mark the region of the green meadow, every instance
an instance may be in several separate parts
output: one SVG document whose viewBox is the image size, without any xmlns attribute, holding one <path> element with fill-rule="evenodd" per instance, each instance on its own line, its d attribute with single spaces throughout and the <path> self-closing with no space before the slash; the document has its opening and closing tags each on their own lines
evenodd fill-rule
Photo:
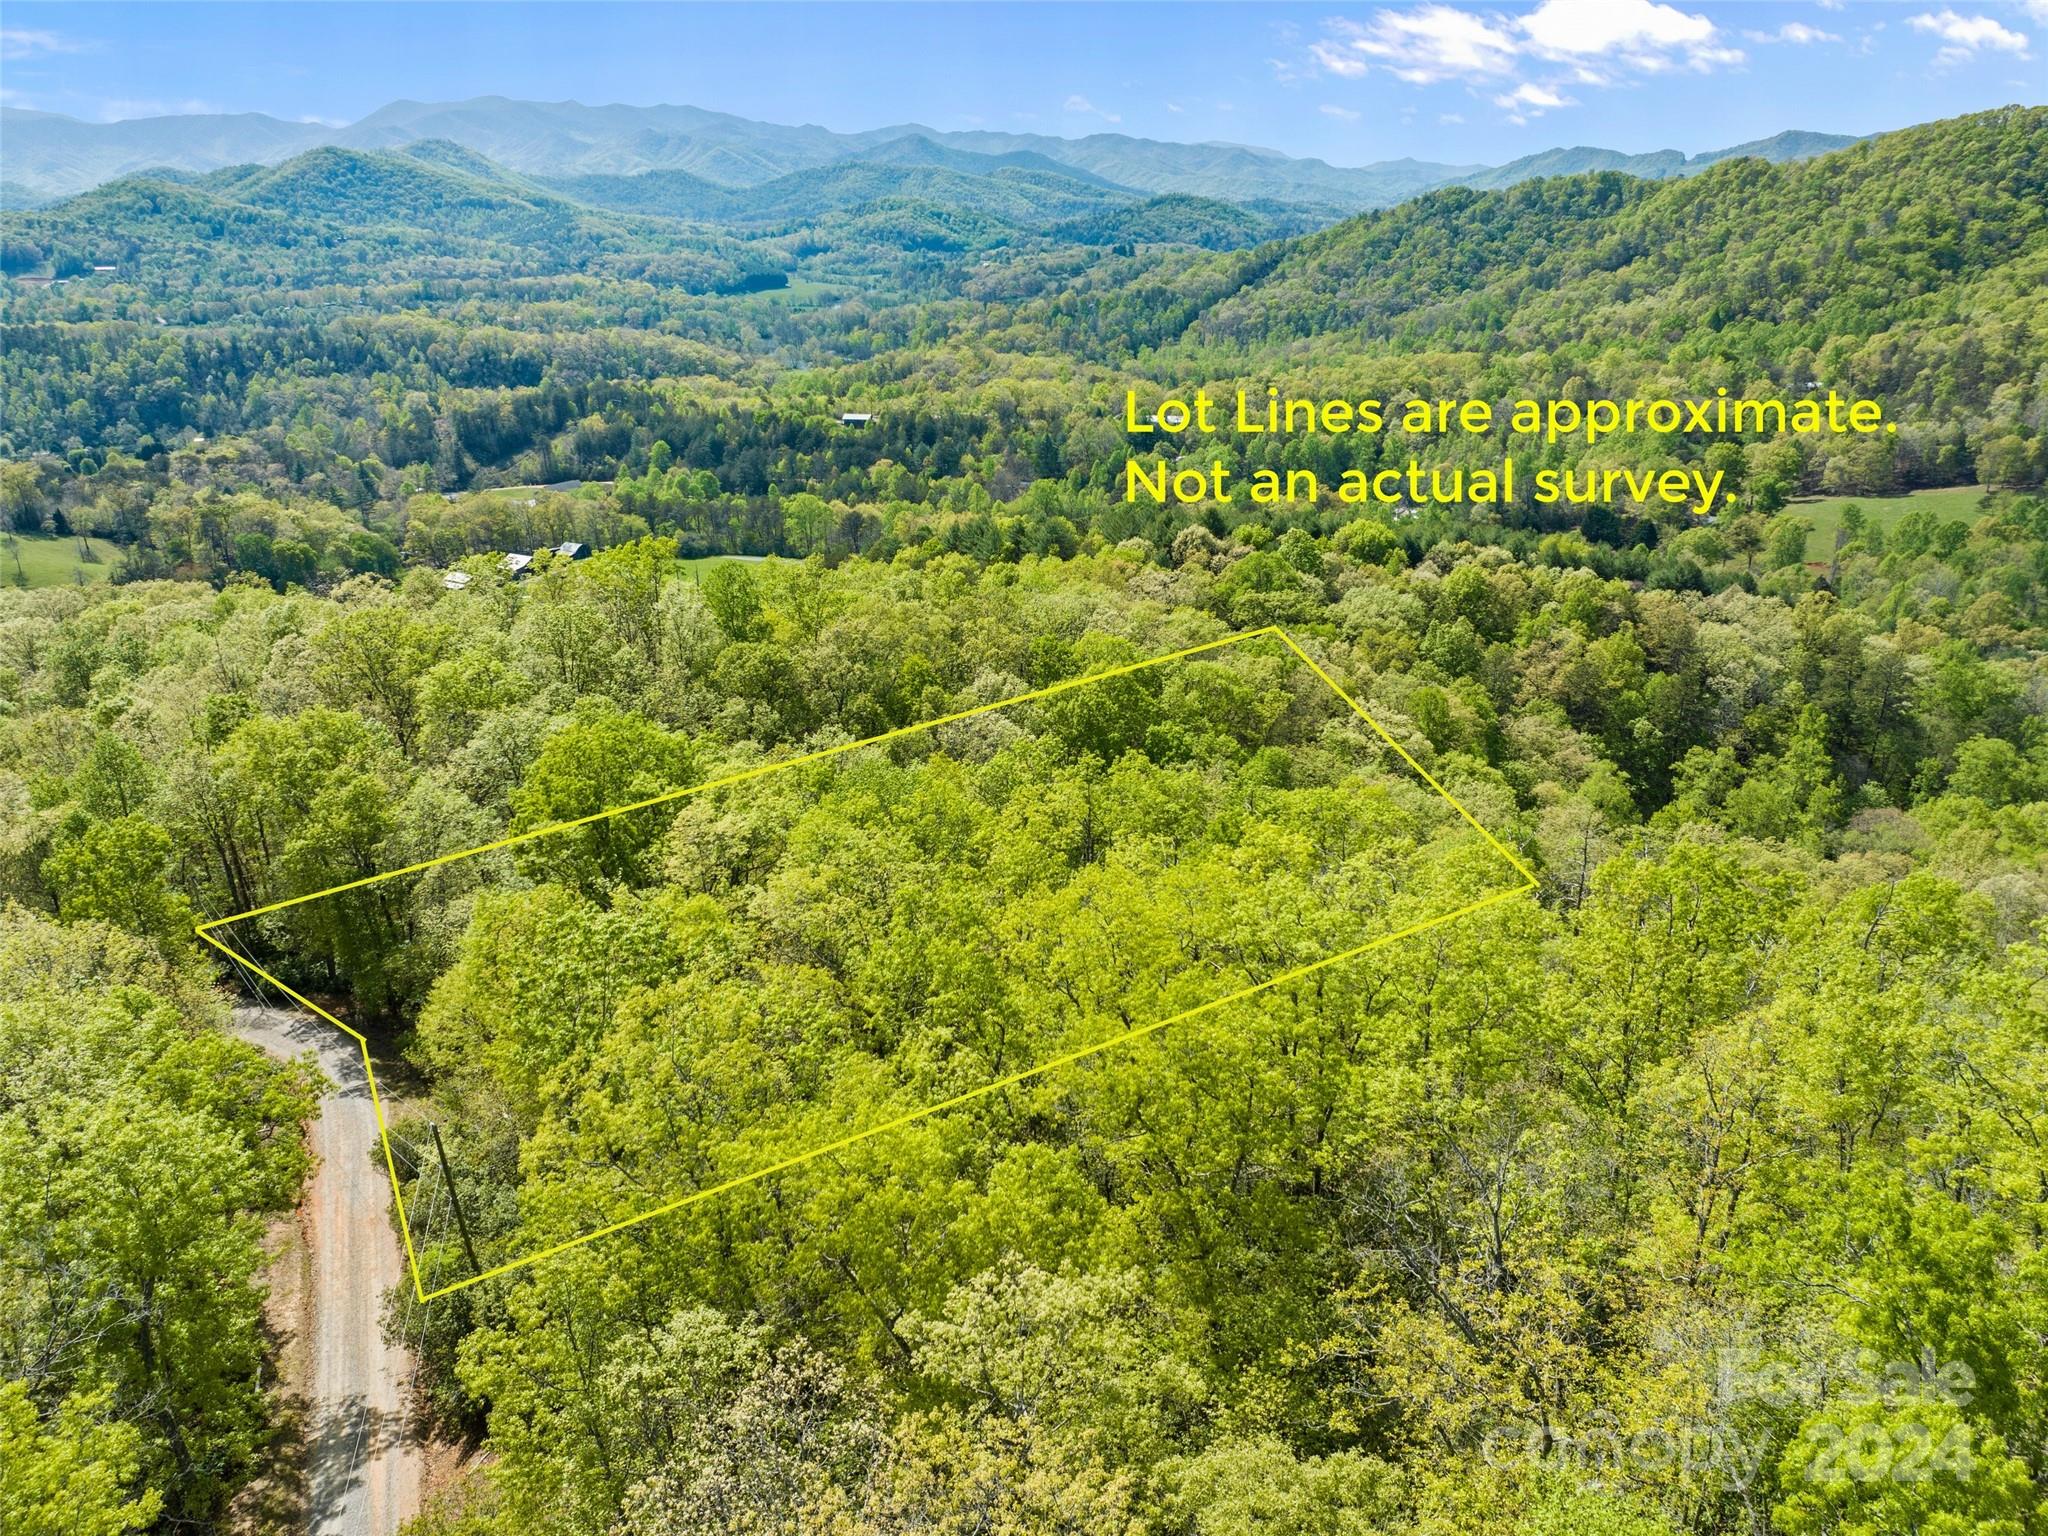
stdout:
<svg viewBox="0 0 2048 1536">
<path fill-rule="evenodd" d="M 1844 509 L 1853 503 L 1860 506 L 1871 523 L 1887 533 L 1911 510 L 1929 510 L 1943 521 L 1974 522 L 1981 512 L 1980 504 L 1986 492 L 1982 485 L 1924 490 L 1892 497 L 1836 496 L 1795 500 L 1786 507 L 1786 515 L 1801 517 L 1814 526 L 1807 545 L 1807 560 L 1825 561 L 1831 558 Z"/>
<path fill-rule="evenodd" d="M 101 538 L 17 534 L 0 536 L 6 542 L 0 542 L 0 585 L 34 588 L 106 581 L 120 552 L 117 546 Z"/>
</svg>

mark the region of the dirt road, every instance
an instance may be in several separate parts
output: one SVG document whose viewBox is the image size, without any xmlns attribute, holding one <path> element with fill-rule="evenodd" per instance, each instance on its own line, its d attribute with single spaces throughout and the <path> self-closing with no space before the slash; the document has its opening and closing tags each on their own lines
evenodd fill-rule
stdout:
<svg viewBox="0 0 2048 1536">
<path fill-rule="evenodd" d="M 377 1126 L 359 1046 L 326 1021 L 291 1011 L 246 1007 L 234 1010 L 235 1033 L 275 1056 L 296 1057 L 310 1050 L 333 1085 L 309 1134 L 317 1162 L 301 1213 L 310 1258 L 309 1337 L 301 1351 L 311 1379 L 297 1384 L 310 1408 L 308 1459 L 310 1530 L 317 1536 L 388 1536 L 418 1510 L 424 1467 L 421 1448 L 406 1432 L 404 1402 L 412 1363 L 403 1349 L 386 1343 L 379 1326 L 383 1295 L 405 1276 L 403 1255 L 389 1220 L 390 1187 L 382 1166 Z"/>
</svg>

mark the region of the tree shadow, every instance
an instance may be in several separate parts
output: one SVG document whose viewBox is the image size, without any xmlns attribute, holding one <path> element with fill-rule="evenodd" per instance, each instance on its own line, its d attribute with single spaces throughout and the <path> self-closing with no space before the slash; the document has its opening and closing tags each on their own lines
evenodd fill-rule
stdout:
<svg viewBox="0 0 2048 1536">
<path fill-rule="evenodd" d="M 403 1412 L 374 1409 L 357 1393 L 326 1405 L 308 1446 L 308 1490 L 315 1532 L 356 1530 L 363 1522 L 349 1520 L 349 1513 L 367 1499 L 366 1471 L 386 1454 L 401 1448 L 406 1431 Z"/>
</svg>

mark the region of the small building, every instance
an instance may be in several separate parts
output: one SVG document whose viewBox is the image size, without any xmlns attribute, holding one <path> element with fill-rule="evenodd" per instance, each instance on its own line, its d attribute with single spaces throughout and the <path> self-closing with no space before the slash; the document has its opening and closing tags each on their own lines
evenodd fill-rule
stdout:
<svg viewBox="0 0 2048 1536">
<path fill-rule="evenodd" d="M 24 287 L 47 287 L 53 284 L 54 279 L 48 275 L 25 274 L 15 274 L 11 280 Z"/>
<path fill-rule="evenodd" d="M 452 570 L 445 573 L 443 579 L 443 587 L 450 591 L 463 591 L 471 584 L 472 576 L 470 572 L 459 570 Z"/>
<path fill-rule="evenodd" d="M 117 266 L 112 264 L 96 264 L 90 269 L 97 275 L 105 275 L 117 272 Z"/>
<path fill-rule="evenodd" d="M 558 559 L 573 561 L 587 558 L 590 552 L 585 544 L 573 541 L 566 541 L 554 548 L 553 553 Z"/>
<path fill-rule="evenodd" d="M 503 558 L 503 567 L 507 574 L 516 578 L 525 575 L 532 564 L 533 559 L 532 555 L 521 553 L 508 553 Z"/>
<path fill-rule="evenodd" d="M 864 428 L 871 424 L 875 418 L 874 413 L 856 412 L 848 412 L 842 414 L 839 420 L 841 425 L 857 428 Z"/>
</svg>

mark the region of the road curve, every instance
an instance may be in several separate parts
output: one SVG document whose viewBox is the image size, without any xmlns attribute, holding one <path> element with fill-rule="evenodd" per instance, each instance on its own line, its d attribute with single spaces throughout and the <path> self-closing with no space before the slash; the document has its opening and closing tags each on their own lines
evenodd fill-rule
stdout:
<svg viewBox="0 0 2048 1536">
<path fill-rule="evenodd" d="M 310 1379 L 301 1384 L 309 1409 L 308 1484 L 312 1536 L 388 1536 L 418 1511 L 424 1470 L 422 1449 L 407 1431 L 405 1406 L 412 1361 L 404 1349 L 385 1342 L 380 1324 L 383 1297 L 405 1277 L 404 1258 L 390 1220 L 390 1192 L 360 1046 L 332 1025 L 305 1013 L 240 1006 L 233 1013 L 234 1033 L 275 1056 L 292 1059 L 312 1051 L 331 1084 L 308 1135 L 316 1162 L 301 1211 L 309 1251 L 311 1336 L 305 1351 Z"/>
</svg>

